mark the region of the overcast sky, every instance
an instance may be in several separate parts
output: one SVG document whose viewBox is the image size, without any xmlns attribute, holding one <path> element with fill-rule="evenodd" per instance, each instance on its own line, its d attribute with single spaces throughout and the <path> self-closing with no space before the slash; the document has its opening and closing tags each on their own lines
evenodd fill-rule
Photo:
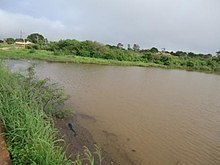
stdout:
<svg viewBox="0 0 220 165">
<path fill-rule="evenodd" d="M 220 0 L 0 0 L 0 39 L 7 37 L 19 38 L 20 30 L 22 30 L 25 38 L 29 34 L 35 32 L 41 33 L 50 40 L 56 40 L 68 38 L 72 38 L 80 40 L 95 40 L 103 43 L 114 44 L 121 42 L 126 46 L 129 44 L 137 43 L 143 48 L 149 48 L 155 46 L 160 49 L 165 48 L 168 50 L 175 50 L 193 51 L 199 53 L 214 53 L 220 49 Z"/>
</svg>

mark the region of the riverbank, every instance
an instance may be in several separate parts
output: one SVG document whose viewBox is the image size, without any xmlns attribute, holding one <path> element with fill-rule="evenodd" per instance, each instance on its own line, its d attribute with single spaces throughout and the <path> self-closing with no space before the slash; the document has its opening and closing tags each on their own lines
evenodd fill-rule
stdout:
<svg viewBox="0 0 220 165">
<path fill-rule="evenodd" d="M 99 147 L 99 144 L 97 144 L 88 130 L 80 125 L 78 120 L 78 116 L 77 114 L 73 114 L 66 117 L 64 119 L 60 119 L 58 118 L 54 119 L 55 126 L 58 130 L 58 139 L 62 138 L 63 139 L 65 143 L 60 144 L 64 146 L 66 153 L 67 157 L 74 162 L 80 154 L 81 158 L 85 159 L 85 147 L 89 149 L 91 153 L 95 153 L 100 149 L 101 151 L 102 162 L 100 163 L 103 165 L 118 165 L 112 158 L 110 154 L 103 148 L 97 148 L 98 145 Z M 77 132 L 75 137 L 74 134 L 68 127 L 68 123 L 70 123 L 73 125 L 73 129 Z M 97 159 L 97 155 L 95 155 L 95 159 Z"/>
<path fill-rule="evenodd" d="M 168 67 L 158 64 L 153 63 L 135 62 L 127 61 L 109 60 L 97 58 L 94 58 L 78 56 L 68 55 L 62 56 L 54 55 L 53 52 L 42 50 L 37 50 L 32 53 L 31 54 L 31 50 L 25 49 L 10 49 L 4 50 L 0 49 L 0 59 L 16 59 L 16 60 L 20 59 L 39 60 L 43 60 L 48 62 L 52 62 L 71 63 L 77 63 L 92 64 L 111 65 L 131 66 L 151 67 L 157 67 L 166 68 Z"/>
<path fill-rule="evenodd" d="M 7 146 L 11 156 L 11 160 L 12 164 L 36 164 L 49 165 L 53 164 L 70 165 L 71 163 L 64 154 L 62 147 L 57 145 L 57 140 L 55 137 L 56 132 L 53 126 L 52 116 L 62 115 L 61 109 L 55 108 L 59 105 L 61 106 L 65 99 L 62 94 L 62 91 L 53 86 L 47 84 L 45 80 L 37 80 L 33 77 L 33 70 L 29 69 L 28 77 L 25 77 L 19 74 L 10 73 L 1 63 L 0 70 L 0 118 L 5 129 L 5 135 Z"/>
<path fill-rule="evenodd" d="M 154 67 L 168 69 L 179 69 L 183 70 L 194 71 L 210 73 L 214 73 L 219 74 L 220 70 L 220 69 L 212 69 L 212 68 L 205 65 L 203 66 L 195 67 L 191 67 L 183 65 L 165 65 L 160 62 L 158 63 L 153 62 L 133 61 L 122 61 L 110 59 L 104 59 L 100 58 L 88 57 L 69 55 L 55 55 L 54 52 L 43 50 L 38 50 L 18 48 L 11 47 L 11 48 L 4 49 L 0 48 L 0 59 L 22 59 L 37 60 L 41 60 L 49 62 L 73 63 L 91 64 L 108 65 L 110 65 L 129 66 L 150 67 Z M 176 57 L 171 57 L 173 58 L 177 58 L 176 60 L 179 61 L 178 58 Z M 183 63 L 185 63 L 184 60 Z M 162 55 L 157 55 L 160 56 Z"/>
</svg>

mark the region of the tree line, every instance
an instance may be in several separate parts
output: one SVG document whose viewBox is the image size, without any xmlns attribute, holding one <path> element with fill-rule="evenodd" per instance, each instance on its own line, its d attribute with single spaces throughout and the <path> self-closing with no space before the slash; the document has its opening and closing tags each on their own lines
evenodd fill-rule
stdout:
<svg viewBox="0 0 220 165">
<path fill-rule="evenodd" d="M 46 39 L 43 35 L 36 33 L 35 33 L 28 35 L 27 38 L 23 39 L 24 38 L 13 38 L 11 37 L 3 39 L 5 40 L 0 40 L 1 43 L 6 42 L 8 44 L 14 44 L 16 42 L 26 42 L 28 41 L 34 43 L 34 44 L 43 45 L 47 44 L 48 42 L 47 37 Z"/>
<path fill-rule="evenodd" d="M 140 49 L 140 47 L 137 43 L 132 46 L 129 43 L 127 48 L 124 48 L 124 46 L 121 42 L 116 45 L 105 45 L 95 41 L 78 41 L 74 39 L 70 39 L 62 40 L 54 42 L 48 42 L 46 38 L 43 35 L 36 33 L 30 35 L 24 40 L 34 43 L 34 45 L 29 45 L 25 48 L 29 49 L 33 49 L 37 50 L 38 49 L 45 50 L 53 52 L 54 55 L 59 56 L 63 56 L 67 55 L 72 56 L 78 56 L 96 58 L 115 60 L 122 61 L 140 62 L 149 63 L 154 63 L 171 67 L 178 68 L 187 68 L 191 69 L 212 71 L 219 70 L 220 66 L 220 51 L 216 52 L 218 56 L 213 56 L 210 54 L 197 54 L 192 52 L 176 51 L 177 52 L 169 51 L 164 50 L 160 51 L 155 47 L 148 49 Z M 10 37 L 5 41 L 10 44 L 14 42 Z"/>
</svg>

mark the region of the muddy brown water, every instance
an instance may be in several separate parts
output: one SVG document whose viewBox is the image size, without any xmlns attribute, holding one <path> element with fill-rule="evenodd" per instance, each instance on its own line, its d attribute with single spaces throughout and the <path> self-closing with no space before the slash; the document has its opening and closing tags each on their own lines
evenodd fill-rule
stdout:
<svg viewBox="0 0 220 165">
<path fill-rule="evenodd" d="M 177 70 L 168 70 L 152 68 L 130 67 L 108 66 L 81 64 L 71 64 L 57 63 L 39 62 L 36 67 L 37 75 L 42 78 L 49 77 L 52 82 L 57 82 L 64 86 L 66 93 L 72 96 L 69 103 L 75 110 L 80 120 L 80 124 L 89 130 L 93 137 L 119 164 L 126 165 L 132 164 L 151 165 L 220 165 L 220 76 L 217 75 Z M 30 62 L 26 61 L 7 61 L 7 64 L 14 70 L 27 66 Z"/>
</svg>

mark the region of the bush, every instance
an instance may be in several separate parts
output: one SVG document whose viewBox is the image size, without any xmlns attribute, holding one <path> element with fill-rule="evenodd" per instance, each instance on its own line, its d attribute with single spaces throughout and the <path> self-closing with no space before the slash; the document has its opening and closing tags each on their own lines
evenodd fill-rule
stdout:
<svg viewBox="0 0 220 165">
<path fill-rule="evenodd" d="M 40 46 L 36 44 L 32 44 L 34 45 L 28 45 L 24 48 L 28 49 L 32 49 L 39 50 L 40 48 Z"/>
<path fill-rule="evenodd" d="M 37 51 L 34 49 L 32 49 L 28 52 L 31 53 L 35 53 Z"/>
<path fill-rule="evenodd" d="M 162 55 L 160 58 L 160 60 L 163 64 L 168 66 L 172 64 L 172 58 L 171 57 Z"/>
<path fill-rule="evenodd" d="M 186 65 L 188 66 L 186 67 L 194 67 L 195 65 L 196 64 L 192 61 L 187 61 Z"/>
<path fill-rule="evenodd" d="M 153 47 L 150 49 L 151 54 L 152 53 L 158 53 L 159 52 L 157 48 Z"/>
<path fill-rule="evenodd" d="M 145 53 L 144 56 L 148 61 L 152 61 L 153 59 L 153 57 L 151 53 Z"/>
</svg>

